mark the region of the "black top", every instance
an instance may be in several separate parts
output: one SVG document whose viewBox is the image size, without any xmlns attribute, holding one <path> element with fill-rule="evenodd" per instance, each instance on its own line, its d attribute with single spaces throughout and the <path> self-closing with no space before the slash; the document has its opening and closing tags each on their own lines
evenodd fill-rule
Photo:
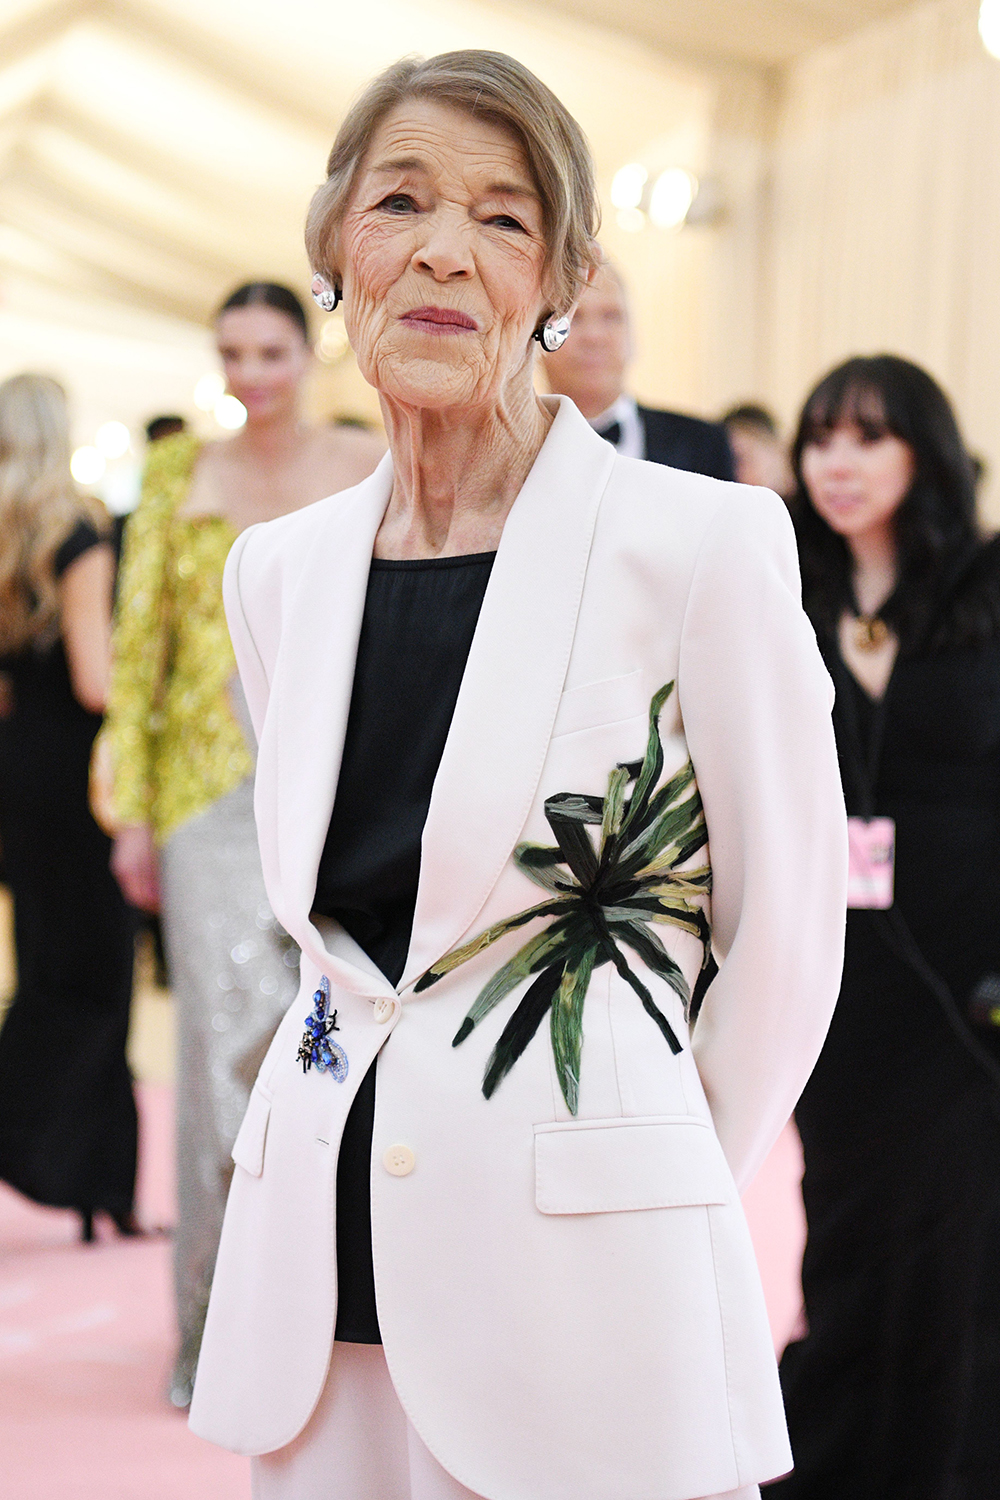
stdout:
<svg viewBox="0 0 1000 1500">
<path fill-rule="evenodd" d="M 41 1204 L 85 1210 L 106 1209 L 123 1220 L 131 1214 L 136 1166 L 137 1119 L 125 1051 L 131 993 L 134 937 L 133 920 L 109 868 L 110 841 L 95 822 L 88 808 L 88 777 L 93 739 L 102 721 L 74 698 L 61 637 L 48 645 L 28 647 L 0 661 L 10 686 L 10 712 L 0 719 L 0 832 L 6 876 L 14 897 L 18 989 L 0 1033 L 0 1178 Z M 78 522 L 54 555 L 53 574 L 59 579 L 77 558 L 104 540 L 87 520 Z"/>
<path fill-rule="evenodd" d="M 31 719 L 33 726 L 58 721 L 60 735 L 71 733 L 76 741 L 90 743 L 100 725 L 100 715 L 92 714 L 81 706 L 72 693 L 67 662 L 61 636 L 49 646 L 28 645 L 15 654 L 0 658 L 0 670 L 10 676 L 16 713 Z M 53 560 L 53 573 L 57 582 L 78 558 L 104 540 L 89 520 L 81 519 L 56 551 Z"/>
<path fill-rule="evenodd" d="M 683 414 L 647 408 L 640 405 L 638 410 L 645 437 L 645 457 L 649 461 L 727 481 L 735 479 L 732 453 L 725 427 Z"/>
<path fill-rule="evenodd" d="M 421 839 L 434 781 L 448 733 L 494 557 L 494 553 L 428 560 L 372 562 L 358 647 L 352 696 L 335 802 L 318 872 L 314 912 L 337 919 L 395 986 L 402 975 L 408 950 L 419 876 Z M 380 1343 L 371 1252 L 370 1171 L 376 1068 L 373 1062 L 352 1105 L 341 1142 L 337 1182 L 337 1257 L 339 1293 L 336 1338 L 349 1342 Z"/>
<path fill-rule="evenodd" d="M 823 1500 L 827 1497 L 986 1500 L 995 1494 L 1000 1462 L 1000 1425 L 985 1389 L 995 1390 L 1000 1329 L 1000 1094 L 994 1064 L 1000 1061 L 1000 1027 L 991 1023 L 1000 988 L 1000 631 L 990 631 L 991 598 L 1000 583 L 997 555 L 984 551 L 959 593 L 937 612 L 934 633 L 950 645 L 901 652 L 881 705 L 871 700 L 844 665 L 834 637 L 821 631 L 820 642 L 838 690 L 834 721 L 849 814 L 890 816 L 896 823 L 895 906 L 891 911 L 849 911 L 842 990 L 826 1043 L 795 1112 L 804 1147 L 808 1239 L 802 1275 L 809 1335 L 789 1346 L 782 1363 L 782 1381 L 797 1473 L 773 1487 L 773 1500 Z"/>
</svg>

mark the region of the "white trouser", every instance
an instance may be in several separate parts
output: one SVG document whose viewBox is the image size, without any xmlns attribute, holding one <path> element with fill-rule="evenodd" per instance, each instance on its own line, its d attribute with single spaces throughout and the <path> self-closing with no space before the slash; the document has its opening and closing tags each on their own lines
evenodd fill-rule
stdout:
<svg viewBox="0 0 1000 1500">
<path fill-rule="evenodd" d="M 303 1432 L 287 1447 L 252 1460 L 252 1500 L 483 1500 L 449 1475 L 435 1459 L 410 1424 L 394 1390 L 381 1346 L 336 1342 L 330 1372 L 319 1403 Z M 756 1485 L 703 1500 L 761 1500 Z M 624 1496 L 609 1496 L 607 1500 L 630 1500 Z"/>
</svg>

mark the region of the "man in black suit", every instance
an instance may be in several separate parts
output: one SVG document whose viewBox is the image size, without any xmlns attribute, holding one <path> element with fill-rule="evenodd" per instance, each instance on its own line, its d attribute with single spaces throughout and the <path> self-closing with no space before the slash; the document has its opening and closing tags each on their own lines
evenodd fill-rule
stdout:
<svg viewBox="0 0 1000 1500">
<path fill-rule="evenodd" d="M 569 338 L 559 351 L 545 355 L 544 366 L 551 391 L 569 396 L 592 425 L 623 454 L 726 480 L 734 479 L 733 457 L 724 427 L 686 415 L 639 406 L 625 391 L 625 378 L 632 351 L 629 311 L 624 287 L 615 268 L 607 261 L 580 299 Z"/>
</svg>

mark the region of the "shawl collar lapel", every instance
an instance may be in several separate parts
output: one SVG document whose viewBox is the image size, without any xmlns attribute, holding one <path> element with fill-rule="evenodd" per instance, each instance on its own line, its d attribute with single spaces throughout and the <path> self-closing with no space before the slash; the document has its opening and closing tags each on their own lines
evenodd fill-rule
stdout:
<svg viewBox="0 0 1000 1500">
<path fill-rule="evenodd" d="M 312 961 L 334 981 L 359 994 L 377 995 L 392 991 L 388 981 L 369 965 L 367 971 L 346 956 L 355 945 L 322 939 L 310 918 L 320 857 L 328 828 L 339 773 L 374 540 L 386 508 L 392 485 L 391 461 L 387 455 L 370 478 L 330 504 L 330 512 L 297 579 L 285 616 L 275 675 L 278 692 L 276 736 L 271 773 L 276 780 L 277 875 L 289 915 L 288 926 Z"/>
<path fill-rule="evenodd" d="M 421 870 L 411 945 L 400 989 L 409 987 L 429 965 L 452 948 L 474 923 L 517 843 L 534 800 L 568 666 L 599 505 L 615 462 L 615 451 L 596 434 L 568 398 L 548 398 L 558 405 L 555 420 L 504 526 L 434 788 L 422 842 Z"/>
</svg>

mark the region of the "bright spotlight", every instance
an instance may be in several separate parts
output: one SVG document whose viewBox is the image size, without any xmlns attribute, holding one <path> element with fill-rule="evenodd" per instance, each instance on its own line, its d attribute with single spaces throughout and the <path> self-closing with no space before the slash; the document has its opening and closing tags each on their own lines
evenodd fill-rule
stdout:
<svg viewBox="0 0 1000 1500">
<path fill-rule="evenodd" d="M 670 168 L 659 175 L 654 183 L 650 197 L 648 213 L 653 224 L 661 228 L 672 228 L 682 225 L 694 199 L 696 184 L 690 173 L 681 168 Z"/>
<path fill-rule="evenodd" d="M 644 167 L 637 163 L 631 163 L 624 166 L 617 171 L 612 181 L 610 197 L 614 207 L 621 210 L 637 209 L 640 205 L 648 174 Z"/>
<path fill-rule="evenodd" d="M 979 13 L 979 33 L 985 49 L 993 57 L 1000 60 L 1000 0 L 982 0 Z"/>
<path fill-rule="evenodd" d="M 95 446 L 104 457 L 112 460 L 120 458 L 128 451 L 130 444 L 130 435 L 128 427 L 120 421 L 110 421 L 103 424 L 98 430 L 95 437 Z"/>
<path fill-rule="evenodd" d="M 194 388 L 194 403 L 200 410 L 208 412 L 214 410 L 216 404 L 225 393 L 225 379 L 219 372 L 210 372 L 201 377 Z"/>
<path fill-rule="evenodd" d="M 235 397 L 229 394 L 223 394 L 216 402 L 213 409 L 215 420 L 224 428 L 231 430 L 237 430 L 245 424 L 247 417 L 247 411 L 243 404 Z"/>
<path fill-rule="evenodd" d="M 80 485 L 93 485 L 103 477 L 106 467 L 105 457 L 95 446 L 86 445 L 78 448 L 72 454 L 70 465 L 72 476 Z"/>
</svg>

